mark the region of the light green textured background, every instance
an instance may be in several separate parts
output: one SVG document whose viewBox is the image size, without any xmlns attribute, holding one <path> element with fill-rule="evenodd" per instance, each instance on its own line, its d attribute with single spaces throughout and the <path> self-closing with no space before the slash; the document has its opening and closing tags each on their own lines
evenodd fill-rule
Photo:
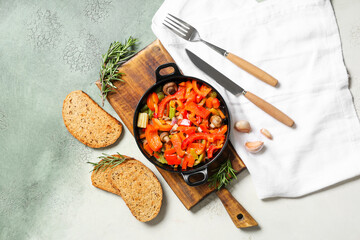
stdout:
<svg viewBox="0 0 360 240">
<path fill-rule="evenodd" d="M 359 178 L 299 199 L 277 199 L 262 201 L 257 198 L 251 178 L 246 171 L 228 188 L 260 224 L 260 228 L 241 230 L 235 228 L 216 195 L 212 194 L 190 211 L 186 210 L 156 170 L 139 152 L 131 135 L 126 128 L 120 142 L 106 149 L 97 150 L 86 147 L 71 136 L 63 125 L 61 111 L 63 99 L 71 91 L 80 89 L 88 93 L 96 102 L 100 103 L 99 91 L 94 84 L 98 77 L 100 58 L 113 40 L 123 40 L 131 35 L 140 39 L 139 50 L 156 39 L 150 28 L 151 18 L 164 0 L 84 0 L 74 1 L 66 0 L 48 1 L 0 0 L 0 240 L 45 239 L 239 239 L 330 239 L 360 239 L 360 205 Z M 85 161 L 96 161 L 103 151 L 110 154 L 118 151 L 137 158 L 153 170 L 160 180 L 165 194 L 162 208 L 158 217 L 150 223 L 141 223 L 136 220 L 119 197 L 94 188 L 90 182 L 90 167 Z M 345 62 L 351 77 L 350 86 L 358 113 L 360 109 L 360 0 L 332 0 L 338 22 L 343 46 Z M 104 109 L 119 119 L 110 105 L 106 101 Z M 210 5 L 217 1 L 209 0 Z"/>
<path fill-rule="evenodd" d="M 139 50 L 155 39 L 150 27 L 152 17 L 163 0 L 147 1 L 138 0 L 132 1 L 113 1 L 109 0 L 51 1 L 42 0 L 34 1 L 0 0 L 0 116 L 0 150 L 1 154 L 0 209 L 0 239 L 27 239 L 34 236 L 47 238 L 46 235 L 31 234 L 35 228 L 39 228 L 38 217 L 44 214 L 48 219 L 48 224 L 58 224 L 61 229 L 66 222 L 56 221 L 51 217 L 62 213 L 50 212 L 57 209 L 62 210 L 61 204 L 68 204 L 72 202 L 71 198 L 76 198 L 75 193 L 82 190 L 81 184 L 88 181 L 90 168 L 86 162 L 101 154 L 105 150 L 93 150 L 84 146 L 70 135 L 64 126 L 61 115 L 62 102 L 66 95 L 73 90 L 81 89 L 90 95 L 96 102 L 100 103 L 99 91 L 94 84 L 98 77 L 101 56 L 107 49 L 110 43 L 115 40 L 122 41 L 130 35 L 140 39 Z M 105 109 L 113 115 L 117 117 L 107 102 Z M 119 144 L 112 151 L 119 151 Z M 68 191 L 58 191 L 63 187 Z M 57 192 L 61 192 L 62 196 L 57 196 Z M 51 207 L 58 204 L 57 208 Z"/>
</svg>

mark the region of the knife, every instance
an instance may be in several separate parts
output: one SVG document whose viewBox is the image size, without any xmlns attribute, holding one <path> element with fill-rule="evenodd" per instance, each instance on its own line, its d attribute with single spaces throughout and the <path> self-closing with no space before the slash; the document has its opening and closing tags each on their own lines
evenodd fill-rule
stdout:
<svg viewBox="0 0 360 240">
<path fill-rule="evenodd" d="M 241 87 L 211 66 L 188 49 L 185 49 L 187 54 L 192 62 L 201 70 L 210 77 L 214 79 L 218 83 L 231 93 L 236 96 L 243 95 L 250 101 L 265 112 L 277 120 L 290 127 L 294 126 L 294 121 L 289 117 L 281 111 L 269 103 L 252 93 L 248 91 L 246 91 Z"/>
</svg>

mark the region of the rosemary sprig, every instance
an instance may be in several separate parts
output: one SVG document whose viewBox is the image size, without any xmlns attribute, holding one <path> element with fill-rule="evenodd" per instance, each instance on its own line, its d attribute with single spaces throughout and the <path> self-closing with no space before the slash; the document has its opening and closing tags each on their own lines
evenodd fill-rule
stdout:
<svg viewBox="0 0 360 240">
<path fill-rule="evenodd" d="M 208 182 L 210 182 L 209 187 L 214 187 L 218 190 L 220 190 L 220 188 L 229 184 L 234 178 L 237 179 L 235 172 L 236 172 L 232 167 L 231 160 L 229 159 L 220 165 L 220 167 L 214 170 L 214 174 L 208 179 Z"/>
<path fill-rule="evenodd" d="M 136 54 L 134 49 L 136 45 L 138 40 L 130 36 L 124 44 L 116 41 L 110 44 L 110 46 L 106 54 L 102 55 L 102 64 L 100 72 L 101 93 L 102 101 L 103 106 L 108 93 L 117 88 L 114 84 L 114 81 L 125 81 L 121 78 L 124 73 L 119 72 L 118 69 L 124 62 Z"/>
<path fill-rule="evenodd" d="M 110 155 L 103 153 L 102 152 L 103 156 L 97 157 L 101 160 L 97 163 L 89 162 L 86 163 L 92 164 L 94 167 L 94 169 L 92 171 L 98 172 L 101 168 L 101 170 L 105 171 L 108 167 L 113 168 L 117 166 L 126 160 L 131 158 L 126 157 L 122 155 L 117 152 L 117 154 L 121 157 L 118 157 Z"/>
</svg>

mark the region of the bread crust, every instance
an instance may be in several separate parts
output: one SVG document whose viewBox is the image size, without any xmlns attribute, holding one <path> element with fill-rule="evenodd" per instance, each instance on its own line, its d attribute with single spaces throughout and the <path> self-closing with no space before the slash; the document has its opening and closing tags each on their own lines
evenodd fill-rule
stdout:
<svg viewBox="0 0 360 240">
<path fill-rule="evenodd" d="M 112 169 L 111 170 L 111 165 L 104 170 L 101 169 L 97 171 L 93 171 L 91 177 L 92 185 L 98 188 L 115 194 L 120 195 L 119 191 L 113 187 L 109 181 L 108 180 L 108 176 Z"/>
<path fill-rule="evenodd" d="M 80 90 L 76 90 L 67 95 L 63 103 L 62 114 L 65 126 L 72 135 L 81 142 L 86 145 L 93 148 L 99 148 L 106 147 L 116 142 L 117 139 L 121 136 L 122 130 L 122 125 L 119 121 L 104 110 L 84 92 Z"/>
<path fill-rule="evenodd" d="M 128 207 L 135 218 L 142 222 L 146 222 L 155 218 L 160 211 L 163 195 L 161 184 L 153 172 L 142 163 L 140 161 L 133 159 L 128 159 L 121 164 L 111 169 L 106 179 L 111 183 L 112 187 L 118 191 L 118 195 L 122 197 Z"/>
</svg>

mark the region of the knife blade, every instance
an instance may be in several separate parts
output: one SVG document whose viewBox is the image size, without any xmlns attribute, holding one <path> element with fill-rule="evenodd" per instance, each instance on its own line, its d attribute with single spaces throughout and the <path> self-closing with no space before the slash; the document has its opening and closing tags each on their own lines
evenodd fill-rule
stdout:
<svg viewBox="0 0 360 240">
<path fill-rule="evenodd" d="M 238 85 L 214 68 L 210 65 L 194 54 L 194 53 L 187 49 L 185 49 L 187 54 L 193 63 L 201 70 L 210 77 L 212 78 L 221 85 L 227 90 L 236 96 L 243 93 L 244 89 Z M 220 81 L 221 78 L 221 83 Z"/>
<path fill-rule="evenodd" d="M 207 63 L 195 54 L 189 50 L 185 49 L 187 54 L 190 59 L 194 64 L 196 66 L 202 71 L 206 74 L 213 79 L 227 90 L 236 96 L 243 94 L 244 96 L 258 107 L 271 116 L 281 122 L 290 127 L 294 126 L 294 121 L 289 117 L 281 111 L 269 103 L 252 93 L 248 91 L 246 91 L 241 87 L 235 83 L 213 67 Z"/>
</svg>

